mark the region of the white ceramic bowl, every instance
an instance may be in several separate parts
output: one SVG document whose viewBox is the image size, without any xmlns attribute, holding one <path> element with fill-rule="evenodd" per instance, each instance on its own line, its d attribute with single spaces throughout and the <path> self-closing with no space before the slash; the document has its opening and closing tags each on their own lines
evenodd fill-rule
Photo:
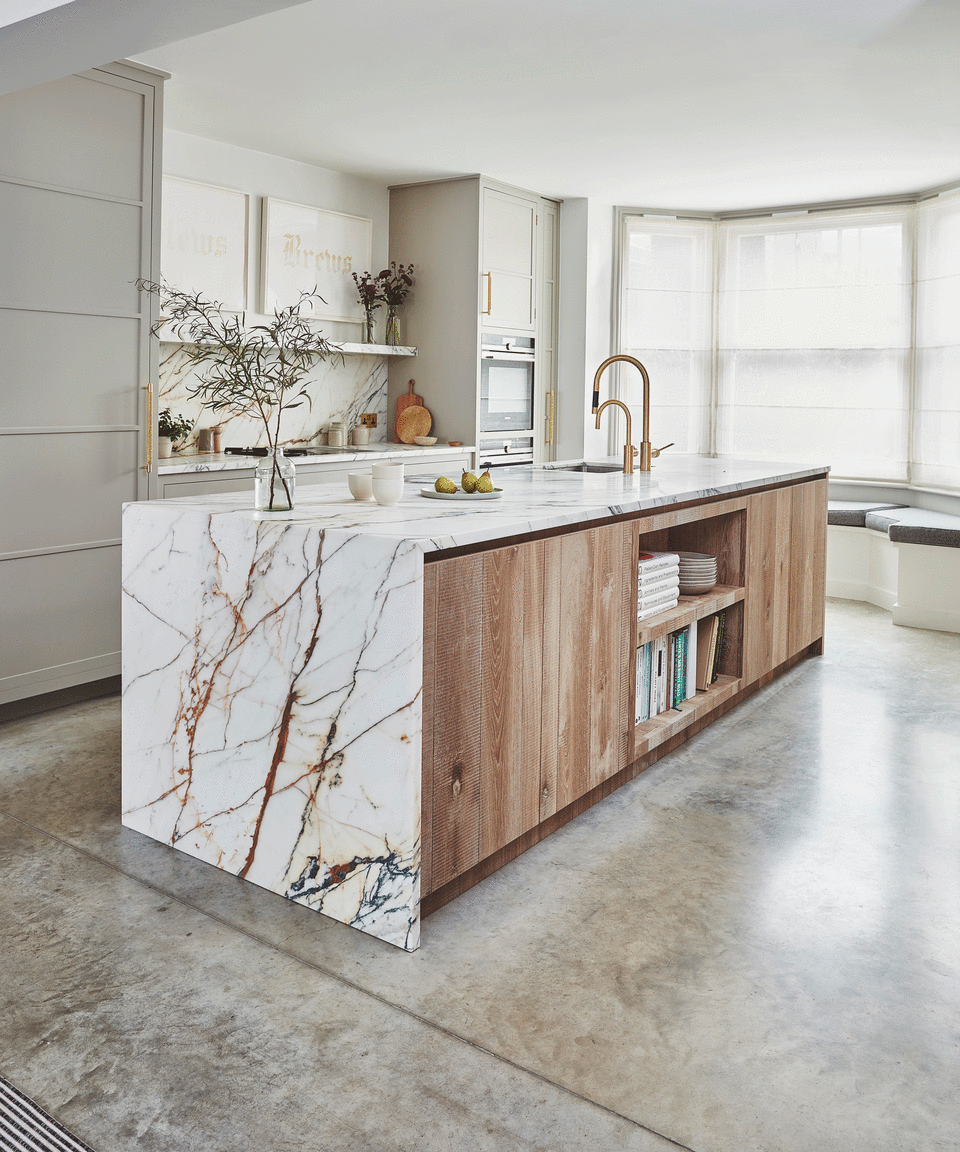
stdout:
<svg viewBox="0 0 960 1152">
<path fill-rule="evenodd" d="M 430 446 L 436 443 L 438 438 L 434 436 L 414 436 L 414 443 L 420 446 Z"/>
<path fill-rule="evenodd" d="M 350 472 L 348 475 L 348 481 L 350 492 L 356 500 L 369 500 L 373 499 L 373 495 L 372 476 L 371 472 Z"/>
<path fill-rule="evenodd" d="M 395 474 L 391 476 L 382 476 L 372 475 L 372 490 L 375 500 L 382 505 L 392 505 L 398 503 L 403 493 L 403 476 Z"/>
</svg>

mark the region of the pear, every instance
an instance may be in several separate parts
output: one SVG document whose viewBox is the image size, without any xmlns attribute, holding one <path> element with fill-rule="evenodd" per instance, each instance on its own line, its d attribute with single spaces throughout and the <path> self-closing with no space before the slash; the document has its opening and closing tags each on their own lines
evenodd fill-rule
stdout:
<svg viewBox="0 0 960 1152">
<path fill-rule="evenodd" d="M 482 493 L 492 493 L 495 489 L 489 470 L 487 470 L 477 479 L 475 492 Z"/>
<path fill-rule="evenodd" d="M 456 484 L 450 479 L 445 476 L 440 476 L 435 483 L 435 491 L 439 493 L 447 493 L 449 494 L 456 493 L 458 489 Z"/>
<path fill-rule="evenodd" d="M 460 484 L 462 489 L 465 493 L 473 493 L 476 489 L 477 481 L 477 477 L 471 472 L 464 470 L 462 475 Z"/>
</svg>

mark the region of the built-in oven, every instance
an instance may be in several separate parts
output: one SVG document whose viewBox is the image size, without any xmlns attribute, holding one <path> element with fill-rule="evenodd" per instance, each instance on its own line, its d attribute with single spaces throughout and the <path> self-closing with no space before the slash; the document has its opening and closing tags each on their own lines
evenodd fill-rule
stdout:
<svg viewBox="0 0 960 1152">
<path fill-rule="evenodd" d="M 484 333 L 481 338 L 480 381 L 480 461 L 490 459 L 493 464 L 512 464 L 533 462 L 535 341 L 532 337 L 519 337 Z M 510 458 L 493 460 L 493 455 Z"/>
</svg>

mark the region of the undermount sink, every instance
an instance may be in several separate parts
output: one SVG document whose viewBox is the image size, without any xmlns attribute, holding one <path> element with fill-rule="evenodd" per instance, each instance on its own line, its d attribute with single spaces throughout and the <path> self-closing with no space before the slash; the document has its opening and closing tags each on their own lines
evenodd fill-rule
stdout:
<svg viewBox="0 0 960 1152">
<path fill-rule="evenodd" d="M 561 470 L 585 473 L 613 473 L 622 472 L 622 467 L 617 465 L 611 464 L 593 463 L 585 461 L 572 464 L 550 465 L 545 466 L 550 470 Z"/>
</svg>

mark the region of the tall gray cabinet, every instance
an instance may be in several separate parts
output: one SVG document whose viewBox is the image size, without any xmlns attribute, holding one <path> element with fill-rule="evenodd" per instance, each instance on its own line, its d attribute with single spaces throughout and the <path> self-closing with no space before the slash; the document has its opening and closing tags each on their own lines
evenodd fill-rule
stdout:
<svg viewBox="0 0 960 1152">
<path fill-rule="evenodd" d="M 416 390 L 434 417 L 433 432 L 445 441 L 453 437 L 465 443 L 481 445 L 485 437 L 481 427 L 480 370 L 482 333 L 535 338 L 534 457 L 537 461 L 553 458 L 556 403 L 556 329 L 559 265 L 559 202 L 478 176 L 391 187 L 390 216 L 390 257 L 395 261 L 415 264 L 415 287 L 401 314 L 403 341 L 417 347 Z M 407 391 L 411 365 L 402 361 L 389 363 L 389 420 L 391 429 L 396 399 Z"/>
<path fill-rule="evenodd" d="M 120 675 L 120 503 L 147 496 L 145 466 L 153 433 L 148 388 L 156 373 L 149 335 L 151 299 L 142 300 L 133 283 L 140 276 L 156 278 L 163 73 L 120 62 L 0 98 L 0 592 L 0 704 Z"/>
</svg>

